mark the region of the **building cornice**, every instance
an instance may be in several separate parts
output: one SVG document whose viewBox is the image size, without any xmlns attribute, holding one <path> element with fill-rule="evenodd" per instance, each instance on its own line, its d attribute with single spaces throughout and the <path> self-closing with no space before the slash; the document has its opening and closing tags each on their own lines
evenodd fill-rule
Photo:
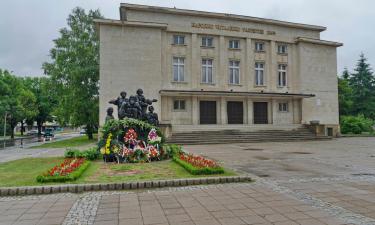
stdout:
<svg viewBox="0 0 375 225">
<path fill-rule="evenodd" d="M 131 10 L 151 12 L 170 14 L 183 15 L 205 17 L 212 18 L 227 19 L 240 21 L 251 22 L 287 27 L 317 31 L 321 32 L 327 29 L 325 27 L 321 26 L 290 22 L 271 19 L 269 19 L 247 16 L 239 15 L 223 13 L 209 12 L 192 10 L 182 9 L 163 7 L 143 5 L 125 3 L 121 3 L 120 8 L 120 16 L 122 20 L 126 20 L 126 15 L 121 15 L 126 13 L 127 9 Z"/>
<path fill-rule="evenodd" d="M 98 25 L 104 25 L 123 26 L 141 27 L 156 28 L 163 29 L 167 29 L 167 25 L 169 24 L 161 23 L 148 22 L 132 21 L 113 20 L 111 19 L 94 19 L 94 22 Z"/>
<path fill-rule="evenodd" d="M 306 98 L 315 97 L 315 95 L 313 94 L 291 93 L 286 92 L 282 93 L 278 92 L 254 92 L 232 91 L 218 91 L 200 90 L 202 91 L 196 90 L 169 90 L 165 89 L 159 91 L 159 94 L 163 96 L 174 96 L 178 95 L 182 96 L 186 95 L 191 96 L 191 95 L 198 96 L 247 96 L 268 97 L 287 97 Z"/>
<path fill-rule="evenodd" d="M 315 44 L 324 45 L 335 47 L 338 47 L 343 46 L 343 43 L 330 41 L 323 40 L 310 38 L 303 37 L 299 37 L 295 39 L 296 44 L 297 43 L 302 42 Z"/>
</svg>

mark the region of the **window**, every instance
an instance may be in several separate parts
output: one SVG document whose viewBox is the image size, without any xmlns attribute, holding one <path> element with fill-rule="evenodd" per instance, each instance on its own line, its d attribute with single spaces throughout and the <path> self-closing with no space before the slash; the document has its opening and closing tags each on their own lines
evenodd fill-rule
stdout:
<svg viewBox="0 0 375 225">
<path fill-rule="evenodd" d="M 279 103 L 279 111 L 282 112 L 288 112 L 288 103 Z"/>
<path fill-rule="evenodd" d="M 278 53 L 281 54 L 287 54 L 287 45 L 285 44 L 281 44 L 279 45 L 278 46 Z"/>
<path fill-rule="evenodd" d="M 176 110 L 185 110 L 185 100 L 175 100 L 174 103 L 173 109 Z"/>
<path fill-rule="evenodd" d="M 239 84 L 240 70 L 240 66 L 239 68 L 240 61 L 235 60 L 231 60 L 230 62 L 229 60 L 229 83 L 232 84 Z"/>
<path fill-rule="evenodd" d="M 229 43 L 229 48 L 232 49 L 239 49 L 240 47 L 240 45 L 239 40 L 230 40 Z"/>
<path fill-rule="evenodd" d="M 202 83 L 213 83 L 213 60 L 211 59 L 202 59 Z"/>
<path fill-rule="evenodd" d="M 264 43 L 262 42 L 255 42 L 255 51 L 260 52 L 261 52 L 265 51 L 264 47 Z"/>
<path fill-rule="evenodd" d="M 284 64 L 280 64 L 279 66 L 278 64 L 278 86 L 281 87 L 285 87 L 287 84 L 287 72 L 286 67 L 288 67 Z"/>
<path fill-rule="evenodd" d="M 213 47 L 213 38 L 211 37 L 202 37 L 202 47 Z"/>
<path fill-rule="evenodd" d="M 184 62 L 185 58 L 183 57 L 173 57 L 173 81 L 179 82 L 183 82 L 184 80 Z"/>
<path fill-rule="evenodd" d="M 184 45 L 185 43 L 185 36 L 181 35 L 173 35 L 173 44 L 178 45 Z"/>
<path fill-rule="evenodd" d="M 255 85 L 258 86 L 263 86 L 264 84 L 264 63 L 256 62 L 255 65 Z"/>
</svg>

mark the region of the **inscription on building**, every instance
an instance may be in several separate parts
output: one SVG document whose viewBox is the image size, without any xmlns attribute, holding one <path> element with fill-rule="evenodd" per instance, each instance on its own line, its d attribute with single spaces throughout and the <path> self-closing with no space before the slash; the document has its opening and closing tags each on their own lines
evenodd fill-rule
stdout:
<svg viewBox="0 0 375 225">
<path fill-rule="evenodd" d="M 261 34 L 274 35 L 277 33 L 274 31 L 266 31 L 261 29 L 257 29 L 246 27 L 242 27 L 227 25 L 214 24 L 198 23 L 192 23 L 192 27 L 196 28 L 205 29 L 212 29 L 229 31 L 238 32 L 243 32 Z"/>
</svg>

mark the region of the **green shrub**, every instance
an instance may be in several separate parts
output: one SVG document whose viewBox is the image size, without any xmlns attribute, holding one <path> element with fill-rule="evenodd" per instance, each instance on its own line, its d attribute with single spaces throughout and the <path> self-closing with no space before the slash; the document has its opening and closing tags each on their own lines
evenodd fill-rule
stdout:
<svg viewBox="0 0 375 225">
<path fill-rule="evenodd" d="M 215 167 L 213 168 L 209 167 L 199 168 L 195 167 L 187 162 L 184 161 L 179 158 L 178 155 L 174 155 L 176 156 L 173 156 L 173 160 L 180 165 L 191 174 L 194 175 L 207 175 L 216 174 L 220 174 L 224 173 L 224 169 L 221 167 Z"/>
<path fill-rule="evenodd" d="M 95 147 L 91 147 L 93 148 L 90 148 L 82 152 L 83 156 L 84 157 L 88 160 L 92 160 L 91 161 L 99 159 L 100 155 L 100 154 L 97 148 Z"/>
<path fill-rule="evenodd" d="M 181 146 L 174 144 L 167 144 L 169 145 L 164 145 L 164 147 L 168 156 L 170 157 L 168 158 L 173 158 L 175 156 L 179 156 L 182 152 L 183 154 L 183 151 L 181 147 Z"/>
<path fill-rule="evenodd" d="M 50 182 L 62 182 L 73 181 L 79 178 L 86 170 L 90 165 L 91 162 L 85 160 L 85 161 L 78 169 L 71 173 L 65 176 L 48 176 L 40 175 L 36 177 L 37 182 L 43 183 Z"/>
<path fill-rule="evenodd" d="M 341 133 L 346 134 L 351 133 L 356 134 L 360 134 L 363 132 L 368 132 L 372 133 L 373 129 L 374 121 L 368 118 L 366 118 L 362 115 L 357 115 L 359 116 L 343 116 L 340 121 Z"/>
<path fill-rule="evenodd" d="M 95 160 L 99 159 L 100 155 L 100 154 L 96 147 L 92 147 L 92 148 L 82 151 L 81 151 L 77 149 L 67 149 L 64 154 L 65 158 L 83 158 L 83 157 L 87 159 L 88 160 Z"/>
<path fill-rule="evenodd" d="M 84 157 L 83 154 L 80 150 L 76 149 L 72 149 L 68 148 L 69 149 L 66 149 L 64 154 L 65 158 L 80 158 Z"/>
</svg>

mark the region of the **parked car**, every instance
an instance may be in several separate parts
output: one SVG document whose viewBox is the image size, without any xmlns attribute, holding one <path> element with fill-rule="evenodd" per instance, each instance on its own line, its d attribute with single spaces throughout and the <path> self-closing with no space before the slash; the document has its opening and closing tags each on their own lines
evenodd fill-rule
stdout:
<svg viewBox="0 0 375 225">
<path fill-rule="evenodd" d="M 49 141 L 53 139 L 54 137 L 54 130 L 50 128 L 46 128 L 48 129 L 45 129 L 43 137 L 44 139 L 44 141 Z"/>
<path fill-rule="evenodd" d="M 38 134 L 38 130 L 29 130 L 26 134 L 26 135 L 31 136 L 33 136 Z"/>
<path fill-rule="evenodd" d="M 86 134 L 86 130 L 87 129 L 83 128 L 80 130 L 80 134 Z"/>
</svg>

